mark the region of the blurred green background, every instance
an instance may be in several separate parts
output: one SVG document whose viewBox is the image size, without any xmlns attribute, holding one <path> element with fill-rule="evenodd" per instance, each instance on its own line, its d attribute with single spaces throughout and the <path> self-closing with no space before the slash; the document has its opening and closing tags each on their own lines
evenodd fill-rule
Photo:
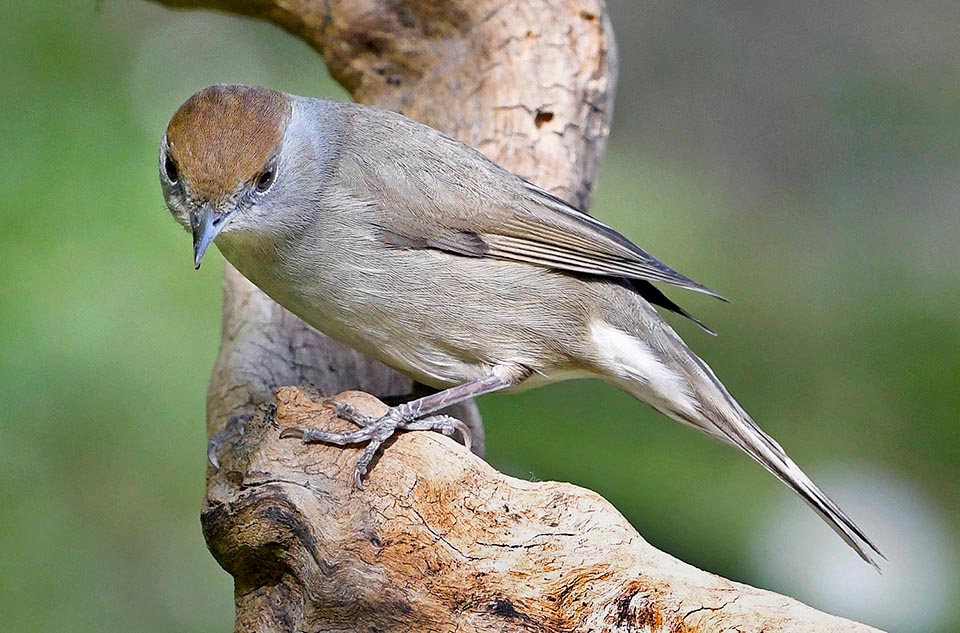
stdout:
<svg viewBox="0 0 960 633">
<path fill-rule="evenodd" d="M 755 418 L 858 520 L 892 560 L 881 577 L 860 562 L 803 504 L 743 455 L 659 417 L 614 389 L 585 381 L 482 400 L 491 463 L 517 476 L 571 481 L 603 493 L 654 545 L 696 565 L 739 580 L 783 591 L 816 606 L 893 630 L 948 632 L 960 628 L 958 542 L 960 538 L 960 266 L 956 263 L 960 236 L 960 4 L 944 2 L 615 2 L 609 4 L 622 58 L 616 116 L 593 212 L 675 267 L 732 299 L 729 305 L 674 291 L 672 295 L 721 333 L 716 339 L 675 321 L 681 335 L 709 362 Z M 204 484 L 204 390 L 219 342 L 219 254 L 198 273 L 191 270 L 189 238 L 167 216 L 156 179 L 156 150 L 166 119 L 190 93 L 210 83 L 245 82 L 311 95 L 342 95 L 310 49 L 269 25 L 221 15 L 172 12 L 142 1 L 0 2 L 0 158 L 0 599 L 4 631 L 231 631 L 233 585 L 205 550 L 197 517 Z"/>
</svg>

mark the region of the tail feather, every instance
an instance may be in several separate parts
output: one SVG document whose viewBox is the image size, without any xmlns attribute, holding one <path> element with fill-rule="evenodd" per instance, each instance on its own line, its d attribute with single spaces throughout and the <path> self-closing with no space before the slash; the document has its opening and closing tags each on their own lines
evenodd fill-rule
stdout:
<svg viewBox="0 0 960 633">
<path fill-rule="evenodd" d="M 731 396 L 705 363 L 688 350 L 691 355 L 723 397 L 723 405 L 711 407 L 718 415 L 708 422 L 713 429 L 704 429 L 704 421 L 683 420 L 716 436 L 714 429 L 719 430 L 723 438 L 743 451 L 796 493 L 866 562 L 880 572 L 878 558 L 886 560 L 885 556 L 858 525 L 804 473 L 802 469 L 789 457 L 781 446 L 759 426 Z"/>
<path fill-rule="evenodd" d="M 824 493 L 819 488 L 785 452 L 779 444 L 768 435 L 749 417 L 743 417 L 737 431 L 724 432 L 730 440 L 800 496 L 863 560 L 871 565 L 879 572 L 880 568 L 877 557 L 886 560 L 885 556 L 858 525 L 831 499 Z"/>
<path fill-rule="evenodd" d="M 826 496 L 788 456 L 779 444 L 763 431 L 733 398 L 708 366 L 661 320 L 652 306 L 633 294 L 632 303 L 625 302 L 621 307 L 632 306 L 635 311 L 620 329 L 603 321 L 592 322 L 590 332 L 599 354 L 598 373 L 664 414 L 742 450 L 798 494 L 861 558 L 879 571 L 878 560 L 886 558 L 866 535 L 830 498 Z"/>
</svg>

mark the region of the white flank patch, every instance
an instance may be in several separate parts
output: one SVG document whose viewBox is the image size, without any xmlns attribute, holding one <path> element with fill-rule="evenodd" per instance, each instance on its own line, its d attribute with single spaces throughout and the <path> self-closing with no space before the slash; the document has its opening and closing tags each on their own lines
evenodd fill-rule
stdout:
<svg viewBox="0 0 960 633">
<path fill-rule="evenodd" d="M 655 406 L 665 403 L 674 411 L 695 412 L 696 410 L 688 385 L 682 377 L 664 365 L 645 342 L 634 336 L 601 321 L 593 321 L 590 325 L 590 334 L 597 346 L 610 362 L 610 369 L 618 375 L 636 384 L 630 392 Z"/>
</svg>

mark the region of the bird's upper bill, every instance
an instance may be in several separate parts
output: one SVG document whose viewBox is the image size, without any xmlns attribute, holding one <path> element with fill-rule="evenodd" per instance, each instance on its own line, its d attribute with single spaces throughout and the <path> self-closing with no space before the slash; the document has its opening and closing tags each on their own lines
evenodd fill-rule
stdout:
<svg viewBox="0 0 960 633">
<path fill-rule="evenodd" d="M 253 179 L 277 152 L 291 113 L 291 103 L 283 93 L 256 87 L 233 85 L 219 85 L 205 88 L 190 97 L 176 112 L 169 123 L 166 132 L 166 140 L 170 156 L 182 178 L 186 180 L 195 199 L 216 204 L 233 195 L 239 184 Z"/>
</svg>

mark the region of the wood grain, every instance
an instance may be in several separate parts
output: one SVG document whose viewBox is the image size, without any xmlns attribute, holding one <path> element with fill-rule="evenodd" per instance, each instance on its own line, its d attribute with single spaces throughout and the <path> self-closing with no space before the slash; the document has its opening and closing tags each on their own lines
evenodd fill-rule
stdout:
<svg viewBox="0 0 960 633">
<path fill-rule="evenodd" d="M 351 488 L 352 467 L 360 451 L 279 439 L 279 431 L 290 426 L 315 425 L 328 430 L 346 430 L 312 390 L 286 386 L 278 391 L 274 407 L 263 407 L 211 480 L 202 516 L 206 539 L 219 563 L 236 578 L 237 631 L 425 631 L 429 632 L 600 631 L 692 632 L 697 631 L 864 633 L 875 629 L 821 613 L 786 597 L 742 585 L 696 569 L 648 545 L 610 504 L 593 492 L 565 483 L 523 481 L 501 474 L 449 438 L 435 433 L 401 433 L 377 462 L 361 492 Z M 365 392 L 347 392 L 336 397 L 369 415 L 381 414 L 387 407 Z"/>
</svg>

